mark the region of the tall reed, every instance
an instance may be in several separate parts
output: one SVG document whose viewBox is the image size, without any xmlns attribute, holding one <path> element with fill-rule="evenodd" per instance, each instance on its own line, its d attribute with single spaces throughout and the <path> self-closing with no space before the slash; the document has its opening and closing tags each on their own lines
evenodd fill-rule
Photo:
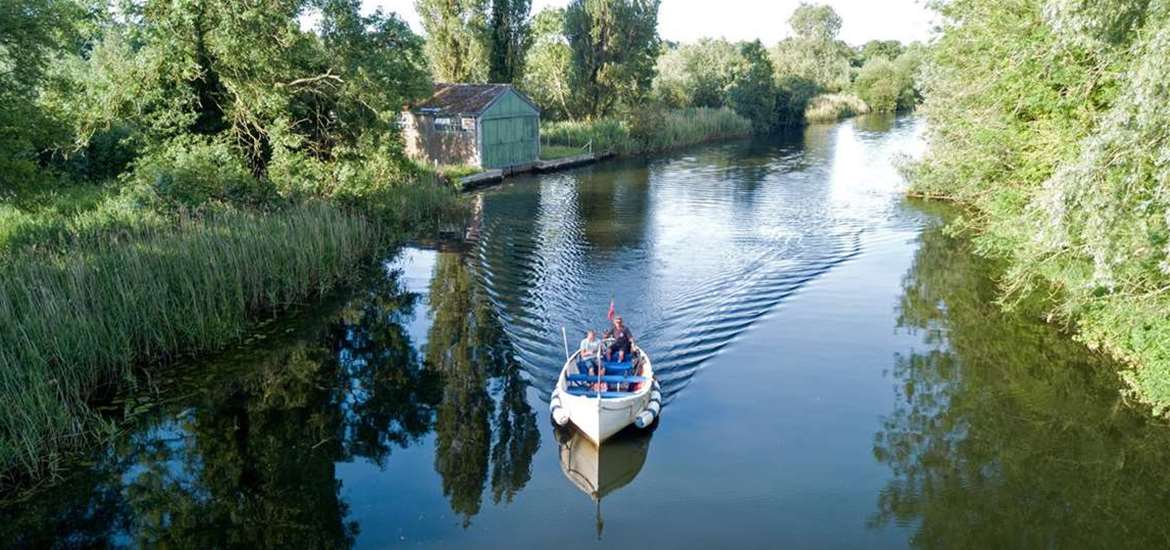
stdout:
<svg viewBox="0 0 1170 550">
<path fill-rule="evenodd" d="M 663 151 L 710 141 L 749 136 L 752 130 L 751 122 L 729 109 L 689 108 L 677 110 L 664 111 L 651 109 L 644 112 L 632 113 L 624 120 L 604 119 L 593 121 L 566 121 L 549 123 L 542 126 L 542 141 L 547 145 L 581 147 L 591 143 L 594 152 L 611 152 L 623 155 Z"/>
<path fill-rule="evenodd" d="M 853 116 L 869 113 L 870 107 L 858 96 L 846 93 L 839 93 L 835 94 L 824 94 L 813 97 L 805 111 L 805 118 L 808 123 L 833 122 Z"/>
<path fill-rule="evenodd" d="M 121 240 L 91 241 L 97 244 L 60 251 L 18 252 L 0 265 L 0 396 L 6 401 L 0 409 L 0 475 L 39 474 L 67 448 L 84 439 L 99 425 L 85 402 L 100 385 L 112 380 L 128 379 L 134 363 L 163 358 L 179 353 L 217 349 L 241 335 L 254 315 L 301 303 L 352 279 L 359 264 L 372 255 L 383 240 L 377 225 L 324 203 L 312 202 L 265 215 L 229 209 L 198 217 L 183 217 L 177 225 L 148 231 Z"/>
</svg>

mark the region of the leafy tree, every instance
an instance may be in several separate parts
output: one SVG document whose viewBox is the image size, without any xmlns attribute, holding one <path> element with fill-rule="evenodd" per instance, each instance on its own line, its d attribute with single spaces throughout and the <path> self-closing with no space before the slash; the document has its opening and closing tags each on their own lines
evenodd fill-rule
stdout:
<svg viewBox="0 0 1170 550">
<path fill-rule="evenodd" d="M 798 39 L 809 42 L 816 42 L 827 43 L 835 40 L 840 31 L 843 21 L 833 8 L 827 5 L 802 2 L 794 11 L 788 21 L 791 28 Z"/>
<path fill-rule="evenodd" d="M 1157 415 L 1170 409 L 1170 324 L 1167 320 L 1170 268 L 1167 187 L 1166 58 L 1170 50 L 1170 19 L 1162 4 L 1125 1 L 1069 2 L 966 0 L 942 4 L 943 32 L 932 48 L 925 86 L 929 153 L 913 172 L 914 192 L 966 202 L 978 215 L 965 218 L 964 225 L 978 231 L 981 251 L 1007 260 L 1011 266 L 1004 286 L 1014 297 L 1036 287 L 1054 287 L 1050 315 L 1077 327 L 1086 342 L 1115 352 L 1139 366 L 1124 375 L 1137 399 L 1150 404 Z"/>
<path fill-rule="evenodd" d="M 904 52 L 906 48 L 900 41 L 894 40 L 870 40 L 857 49 L 856 55 L 854 58 L 854 64 L 859 67 L 864 65 L 869 60 L 879 57 L 884 57 L 890 60 L 896 59 Z"/>
<path fill-rule="evenodd" d="M 177 177 L 168 173 L 181 148 L 205 146 L 237 154 L 254 178 L 285 193 L 307 192 L 330 195 L 355 185 L 385 185 L 401 155 L 395 123 L 401 105 L 430 91 L 420 40 L 400 19 L 377 12 L 365 17 L 357 0 L 323 1 L 320 35 L 301 31 L 296 21 L 304 1 L 272 0 L 242 7 L 225 0 L 197 0 L 182 3 L 146 2 L 120 24 L 109 26 L 77 75 L 76 87 L 86 91 L 71 102 L 80 145 L 106 130 L 123 124 L 135 129 L 144 155 L 135 168 L 152 167 L 154 173 L 135 173 L 126 181 L 167 193 L 159 185 Z M 207 179 L 212 186 L 218 183 L 214 174 Z"/>
<path fill-rule="evenodd" d="M 522 79 L 526 54 L 532 44 L 531 23 L 531 0 L 492 0 L 491 11 L 491 61 L 489 77 L 491 82 L 502 83 L 519 83 Z"/>
<path fill-rule="evenodd" d="M 532 25 L 532 45 L 527 54 L 525 62 L 525 71 L 521 87 L 542 109 L 542 118 L 554 120 L 558 119 L 573 118 L 577 112 L 571 84 L 572 52 L 564 32 L 565 9 L 561 8 L 546 8 L 537 14 Z"/>
<path fill-rule="evenodd" d="M 44 153 L 58 142 L 64 126 L 40 101 L 42 92 L 46 85 L 46 72 L 52 62 L 76 48 L 78 26 L 85 14 L 79 5 L 71 0 L 0 0 L 0 197 L 39 178 L 38 167 Z"/>
<path fill-rule="evenodd" d="M 772 50 L 772 62 L 776 69 L 777 79 L 794 76 L 814 82 L 823 90 L 832 92 L 844 89 L 850 84 L 850 61 L 853 51 L 837 38 L 841 25 L 841 19 L 832 8 L 826 5 L 817 5 L 802 3 L 788 20 L 794 35 L 778 43 Z"/>
<path fill-rule="evenodd" d="M 737 68 L 737 75 L 728 95 L 728 102 L 732 109 L 752 122 L 754 131 L 758 133 L 765 133 L 772 129 L 776 122 L 775 106 L 777 101 L 777 94 L 773 76 L 774 70 L 762 43 L 758 40 L 742 44 L 738 50 L 742 60 Z"/>
<path fill-rule="evenodd" d="M 867 61 L 859 73 L 854 85 L 859 96 L 867 103 L 873 112 L 894 112 L 898 106 L 903 87 L 909 86 L 909 82 L 904 82 L 894 63 L 884 57 L 876 57 Z"/>
<path fill-rule="evenodd" d="M 434 79 L 447 82 L 487 82 L 492 65 L 491 54 L 491 43 L 487 23 L 487 0 L 417 0 L 416 7 L 427 35 L 426 50 Z"/>
<path fill-rule="evenodd" d="M 651 86 L 660 42 L 657 32 L 657 19 L 660 0 L 573 0 L 565 10 L 565 33 L 572 52 L 571 87 L 580 98 L 582 114 L 588 118 L 594 119 L 610 114 L 618 104 L 633 105 L 644 99 Z"/>
<path fill-rule="evenodd" d="M 723 107 L 727 102 L 727 96 L 742 60 L 739 50 L 735 45 L 725 40 L 704 38 L 697 42 L 665 49 L 657 62 L 656 76 L 653 83 L 655 99 L 668 107 Z"/>
</svg>

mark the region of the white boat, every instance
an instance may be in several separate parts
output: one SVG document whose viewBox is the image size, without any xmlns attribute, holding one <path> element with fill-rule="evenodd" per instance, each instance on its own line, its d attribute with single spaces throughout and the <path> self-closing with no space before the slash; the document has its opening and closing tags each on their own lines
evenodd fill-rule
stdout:
<svg viewBox="0 0 1170 550">
<path fill-rule="evenodd" d="M 562 426 L 571 421 L 589 440 L 598 445 L 631 424 L 644 429 L 652 424 L 660 412 L 662 399 L 649 356 L 635 345 L 630 358 L 624 362 L 606 362 L 604 375 L 579 373 L 578 352 L 568 358 L 559 376 L 550 401 L 550 410 L 555 423 Z"/>
</svg>

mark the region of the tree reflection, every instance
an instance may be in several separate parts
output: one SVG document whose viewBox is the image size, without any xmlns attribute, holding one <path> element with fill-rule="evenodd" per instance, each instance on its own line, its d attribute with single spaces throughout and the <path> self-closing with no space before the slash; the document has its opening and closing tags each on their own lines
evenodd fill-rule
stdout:
<svg viewBox="0 0 1170 550">
<path fill-rule="evenodd" d="M 430 289 L 431 325 L 426 348 L 426 364 L 441 373 L 444 381 L 436 422 L 435 468 L 443 479 L 443 490 L 454 512 L 462 516 L 464 527 L 479 512 L 484 488 L 491 474 L 493 501 L 510 500 L 530 479 L 532 457 L 540 444 L 534 414 L 525 397 L 526 384 L 521 380 L 501 326 L 493 311 L 491 303 L 475 280 L 472 270 L 463 257 L 442 253 L 437 261 Z M 497 398 L 489 394 L 488 378 L 499 378 Z M 493 446 L 492 412 L 497 411 L 495 418 L 495 441 Z"/>
<path fill-rule="evenodd" d="M 1170 457 L 1170 431 L 1120 402 L 1115 368 L 1032 315 L 1024 304 L 1017 313 L 1004 314 L 996 303 L 996 285 L 988 275 L 998 267 L 974 255 L 965 241 L 951 238 L 938 225 L 924 230 L 912 270 L 905 276 L 898 325 L 923 335 L 928 348 L 894 358 L 897 405 L 875 438 L 874 457 L 891 467 L 894 477 L 880 496 L 874 525 L 918 522 L 914 545 L 933 548 L 1165 546 L 1170 539 L 1170 510 L 1165 505 L 1170 472 L 1164 467 Z"/>
</svg>

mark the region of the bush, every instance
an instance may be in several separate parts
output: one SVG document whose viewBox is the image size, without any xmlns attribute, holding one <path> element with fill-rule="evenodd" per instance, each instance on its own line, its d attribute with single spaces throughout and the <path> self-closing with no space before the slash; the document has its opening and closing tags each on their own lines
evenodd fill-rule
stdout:
<svg viewBox="0 0 1170 550">
<path fill-rule="evenodd" d="M 186 136 L 171 140 L 158 149 L 148 152 L 136 161 L 132 172 L 126 176 L 126 183 L 132 187 L 153 193 L 166 205 L 190 208 L 198 207 L 212 200 L 240 204 L 255 204 L 272 195 L 267 185 L 253 177 L 234 148 L 225 142 L 194 136 Z"/>
<path fill-rule="evenodd" d="M 875 112 L 892 112 L 897 109 L 899 97 L 904 84 L 893 63 L 885 57 L 876 57 L 867 61 L 860 71 L 854 84 L 857 95 Z"/>
<path fill-rule="evenodd" d="M 775 110 L 776 108 L 775 120 L 778 127 L 802 126 L 806 121 L 805 113 L 811 101 L 817 94 L 818 87 L 815 82 L 808 79 L 796 76 L 786 76 L 779 79 L 777 84 Z"/>
</svg>

